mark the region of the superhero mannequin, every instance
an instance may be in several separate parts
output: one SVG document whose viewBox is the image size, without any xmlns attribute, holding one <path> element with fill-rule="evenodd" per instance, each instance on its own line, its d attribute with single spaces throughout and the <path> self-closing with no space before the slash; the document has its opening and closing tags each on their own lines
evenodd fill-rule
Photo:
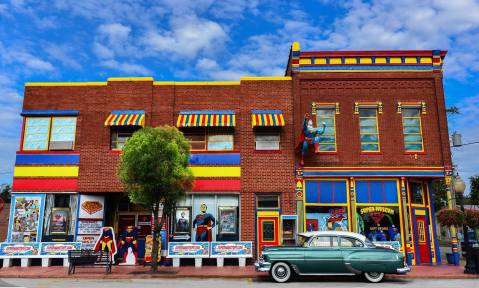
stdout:
<svg viewBox="0 0 479 288">
<path fill-rule="evenodd" d="M 94 249 L 95 252 L 102 251 L 107 251 L 112 257 L 116 254 L 117 250 L 114 234 L 113 229 L 112 227 L 103 227 L 101 230 L 101 234 L 96 243 Z"/>
<path fill-rule="evenodd" d="M 300 141 L 297 146 L 296 149 L 301 151 L 301 156 L 300 165 L 304 167 L 304 156 L 308 149 L 310 144 L 314 144 L 315 153 L 318 154 L 319 152 L 319 136 L 325 132 L 326 127 L 326 123 L 322 121 L 322 129 L 314 128 L 313 122 L 308 113 L 306 113 L 303 123 L 303 128 L 302 132 L 300 136 Z"/>
<path fill-rule="evenodd" d="M 196 226 L 196 234 L 195 241 L 206 241 L 211 242 L 212 240 L 212 233 L 211 229 L 216 226 L 216 221 L 214 217 L 210 213 L 206 213 L 207 209 L 207 205 L 203 203 L 200 207 L 200 214 L 196 215 L 196 216 L 193 222 L 193 227 L 195 228 Z"/>
<path fill-rule="evenodd" d="M 132 226 L 127 226 L 127 227 L 123 232 L 120 237 L 120 246 L 123 251 L 123 263 L 127 263 L 127 256 L 128 256 L 129 252 L 134 255 L 134 259 L 133 263 L 128 263 L 129 264 L 136 264 L 137 258 L 138 243 L 137 240 L 138 230 L 136 227 Z M 129 250 L 131 249 L 131 252 Z"/>
</svg>

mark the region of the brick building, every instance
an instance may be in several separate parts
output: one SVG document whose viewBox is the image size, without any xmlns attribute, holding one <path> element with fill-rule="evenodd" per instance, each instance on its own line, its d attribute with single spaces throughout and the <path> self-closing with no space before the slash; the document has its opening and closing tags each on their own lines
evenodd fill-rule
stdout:
<svg viewBox="0 0 479 288">
<path fill-rule="evenodd" d="M 192 142 L 191 168 L 196 178 L 194 188 L 181 203 L 164 232 L 171 241 L 190 241 L 196 239 L 191 223 L 203 203 L 218 222 L 212 230 L 212 241 L 253 241 L 256 251 L 263 245 L 294 243 L 296 231 L 338 229 L 363 233 L 372 240 L 402 250 L 413 264 L 440 262 L 433 216 L 431 181 L 446 177 L 451 165 L 442 78 L 442 63 L 446 51 L 360 51 L 302 52 L 296 42 L 292 47 L 285 75 L 281 77 L 243 77 L 240 81 L 222 82 L 163 82 L 148 78 L 109 78 L 107 82 L 26 83 L 22 115 L 24 119 L 20 146 L 15 166 L 9 236 L 9 242 L 80 241 L 86 247 L 91 246 L 96 229 L 104 225 L 113 226 L 117 234 L 130 224 L 140 228 L 140 239 L 149 233 L 151 217 L 148 211 L 129 202 L 116 175 L 121 148 L 132 133 L 144 126 L 172 125 L 178 127 Z M 310 118 L 314 127 L 312 144 L 303 157 L 297 148 L 306 117 Z M 65 217 L 66 225 L 54 221 Z"/>
</svg>

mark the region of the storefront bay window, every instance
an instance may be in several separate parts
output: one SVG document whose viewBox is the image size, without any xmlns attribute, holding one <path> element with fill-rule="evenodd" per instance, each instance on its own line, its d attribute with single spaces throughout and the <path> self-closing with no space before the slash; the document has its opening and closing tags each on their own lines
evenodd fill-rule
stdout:
<svg viewBox="0 0 479 288">
<path fill-rule="evenodd" d="M 305 197 L 305 216 L 304 227 L 306 231 L 326 231 L 330 230 L 339 231 L 348 231 L 350 226 L 350 215 L 348 211 L 349 201 L 347 180 L 337 179 L 339 180 L 309 180 L 305 181 L 306 192 Z"/>
<path fill-rule="evenodd" d="M 356 190 L 356 217 L 358 233 L 365 235 L 369 239 L 374 242 L 387 242 L 392 246 L 398 248 L 402 246 L 402 225 L 401 210 L 399 206 L 399 199 L 398 184 L 396 180 L 355 180 Z"/>
<path fill-rule="evenodd" d="M 45 207 L 42 240 L 44 242 L 73 241 L 74 236 L 77 210 L 78 196 L 77 194 L 57 194 L 47 193 L 45 199 Z"/>
</svg>

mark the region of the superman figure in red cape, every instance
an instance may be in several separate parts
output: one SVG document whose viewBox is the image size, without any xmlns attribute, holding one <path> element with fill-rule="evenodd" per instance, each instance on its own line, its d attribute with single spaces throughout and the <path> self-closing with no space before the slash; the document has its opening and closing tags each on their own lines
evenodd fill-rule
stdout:
<svg viewBox="0 0 479 288">
<path fill-rule="evenodd" d="M 319 141 L 320 143 L 319 136 L 325 132 L 326 126 L 325 122 L 322 123 L 322 129 L 314 128 L 313 122 L 308 113 L 306 113 L 304 119 L 302 132 L 300 136 L 299 142 L 296 147 L 296 151 L 297 150 L 301 151 L 301 156 L 300 165 L 304 167 L 304 156 L 308 149 L 310 144 L 314 144 L 315 153 L 318 154 L 319 152 Z"/>
</svg>

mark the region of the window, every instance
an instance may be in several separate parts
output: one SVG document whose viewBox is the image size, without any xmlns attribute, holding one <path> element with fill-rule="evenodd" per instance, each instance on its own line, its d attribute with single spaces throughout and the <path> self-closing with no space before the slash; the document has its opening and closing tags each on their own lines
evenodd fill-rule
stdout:
<svg viewBox="0 0 479 288">
<path fill-rule="evenodd" d="M 263 221 L 262 224 L 262 241 L 274 241 L 275 239 L 275 232 L 274 225 L 275 225 L 274 221 Z"/>
<path fill-rule="evenodd" d="M 322 128 L 322 123 L 324 122 L 326 126 L 324 133 L 319 138 L 319 151 L 326 152 L 336 152 L 336 137 L 335 114 L 335 108 L 328 109 L 318 108 L 316 112 L 317 114 L 317 126 Z"/>
<path fill-rule="evenodd" d="M 259 195 L 261 196 L 257 196 L 257 208 L 279 208 L 279 196 L 277 195 Z"/>
<path fill-rule="evenodd" d="M 126 143 L 126 142 L 133 134 L 135 132 L 141 128 L 137 126 L 112 126 L 111 129 L 111 150 L 122 150 L 122 149 Z"/>
<path fill-rule="evenodd" d="M 395 241 L 401 242 L 400 219 L 399 206 L 374 206 L 356 206 L 358 234 L 359 233 L 365 236 L 370 240 L 374 242 Z"/>
<path fill-rule="evenodd" d="M 310 232 L 315 231 L 349 231 L 348 226 L 348 210 L 347 206 L 318 206 L 306 205 L 306 218 L 305 222 L 306 226 L 306 231 Z"/>
<path fill-rule="evenodd" d="M 378 125 L 377 116 L 377 109 L 372 109 L 361 108 L 359 111 L 360 136 L 361 146 L 361 152 L 380 152 L 379 137 Z"/>
<path fill-rule="evenodd" d="M 228 151 L 234 149 L 234 140 L 233 133 L 228 130 L 230 129 L 210 129 L 212 130 L 202 129 L 193 128 L 191 129 L 184 129 L 183 132 L 184 136 L 190 141 L 192 151 Z"/>
<path fill-rule="evenodd" d="M 343 247 L 364 247 L 364 244 L 359 240 L 354 238 L 346 237 L 340 237 L 340 246 Z"/>
<path fill-rule="evenodd" d="M 423 152 L 423 145 L 422 126 L 420 114 L 420 108 L 402 108 L 402 117 L 403 127 L 404 141 L 404 145 L 406 152 Z"/>
<path fill-rule="evenodd" d="M 424 194 L 423 187 L 421 183 L 409 182 L 409 186 L 411 202 L 413 204 L 419 204 L 423 205 L 424 203 Z"/>
<path fill-rule="evenodd" d="M 76 117 L 27 117 L 25 120 L 25 125 L 23 141 L 23 150 L 73 150 L 74 146 L 76 125 Z"/>
<path fill-rule="evenodd" d="M 262 131 L 256 131 L 255 134 L 255 149 L 258 150 L 280 150 L 280 132 L 278 131 L 272 131 L 268 132 Z"/>
<path fill-rule="evenodd" d="M 336 247 L 338 246 L 337 239 L 336 237 L 332 236 L 320 236 L 312 239 L 310 243 L 310 247 Z"/>
<path fill-rule="evenodd" d="M 356 180 L 356 201 L 357 203 L 398 204 L 398 186 L 396 180 Z"/>
</svg>

